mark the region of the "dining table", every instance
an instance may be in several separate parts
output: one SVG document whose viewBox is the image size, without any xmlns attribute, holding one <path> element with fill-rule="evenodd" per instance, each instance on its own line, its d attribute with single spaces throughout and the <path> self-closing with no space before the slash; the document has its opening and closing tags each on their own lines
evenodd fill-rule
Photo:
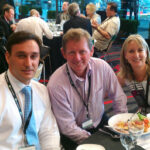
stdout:
<svg viewBox="0 0 150 150">
<path fill-rule="evenodd" d="M 50 56 L 51 62 L 51 73 L 52 73 L 58 68 L 66 62 L 66 61 L 62 55 L 61 50 L 62 44 L 63 32 L 63 28 L 62 24 L 55 24 L 55 20 L 49 20 L 48 23 L 49 28 L 52 32 L 53 34 L 53 38 L 51 39 L 49 39 L 45 36 L 43 36 L 43 44 L 49 47 Z"/>
<path fill-rule="evenodd" d="M 124 150 L 126 149 L 122 146 L 119 138 L 115 139 L 117 138 L 112 138 L 111 136 L 104 133 L 100 131 L 97 131 L 97 132 L 93 134 L 88 138 L 81 143 L 80 145 L 83 144 L 97 144 L 102 146 L 106 149 L 104 150 Z M 137 144 L 134 149 L 133 147 L 132 150 L 150 150 L 150 134 L 145 134 L 147 135 L 143 135 L 137 140 Z M 107 132 L 109 132 L 108 129 Z"/>
</svg>

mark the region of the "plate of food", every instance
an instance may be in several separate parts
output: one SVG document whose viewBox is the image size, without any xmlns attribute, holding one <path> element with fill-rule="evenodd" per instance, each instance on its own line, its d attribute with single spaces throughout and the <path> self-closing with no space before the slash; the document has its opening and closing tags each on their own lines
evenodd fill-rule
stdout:
<svg viewBox="0 0 150 150">
<path fill-rule="evenodd" d="M 150 119 L 147 117 L 139 113 L 134 115 L 132 115 L 134 114 L 132 113 L 121 113 L 123 114 L 118 114 L 113 116 L 109 119 L 108 124 L 111 129 L 117 133 L 120 133 L 129 134 L 128 129 L 128 120 L 132 118 L 132 123 L 138 126 L 142 121 L 144 125 L 144 131 L 142 135 L 144 135 L 150 133 Z M 133 117 L 133 116 L 134 116 L 134 120 Z"/>
<path fill-rule="evenodd" d="M 76 150 L 104 150 L 106 149 L 102 146 L 97 144 L 81 144 L 83 145 L 79 145 Z"/>
</svg>

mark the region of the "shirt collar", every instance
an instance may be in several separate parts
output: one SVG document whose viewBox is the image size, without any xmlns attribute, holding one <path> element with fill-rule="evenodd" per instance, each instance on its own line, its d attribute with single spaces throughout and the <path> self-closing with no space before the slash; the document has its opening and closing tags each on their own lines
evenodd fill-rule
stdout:
<svg viewBox="0 0 150 150">
<path fill-rule="evenodd" d="M 8 77 L 12 86 L 13 87 L 15 92 L 18 93 L 23 89 L 26 85 L 21 82 L 14 77 L 10 71 L 9 69 L 7 72 L 8 73 Z M 31 83 L 28 85 L 31 86 Z"/>
</svg>

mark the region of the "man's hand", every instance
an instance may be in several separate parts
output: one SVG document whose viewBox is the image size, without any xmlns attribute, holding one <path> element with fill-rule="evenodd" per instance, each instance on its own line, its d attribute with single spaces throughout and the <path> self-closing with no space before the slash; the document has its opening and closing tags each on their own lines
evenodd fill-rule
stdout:
<svg viewBox="0 0 150 150">
<path fill-rule="evenodd" d="M 93 20 L 91 25 L 92 25 L 93 28 L 97 29 L 99 25 L 96 20 Z"/>
<path fill-rule="evenodd" d="M 14 32 L 17 26 L 17 24 L 11 24 L 10 26 L 13 32 Z"/>
<path fill-rule="evenodd" d="M 92 23 L 92 27 L 96 29 L 104 38 L 108 39 L 112 38 L 111 37 L 106 31 L 101 28 L 97 22 L 98 21 L 93 20 Z"/>
</svg>

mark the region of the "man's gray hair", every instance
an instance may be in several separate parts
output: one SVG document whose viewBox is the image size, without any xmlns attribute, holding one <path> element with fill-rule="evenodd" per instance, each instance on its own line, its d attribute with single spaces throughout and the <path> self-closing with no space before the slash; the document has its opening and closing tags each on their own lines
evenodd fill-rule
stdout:
<svg viewBox="0 0 150 150">
<path fill-rule="evenodd" d="M 76 16 L 80 10 L 79 5 L 76 3 L 71 3 L 70 5 L 69 3 L 68 12 L 70 16 Z"/>
</svg>

